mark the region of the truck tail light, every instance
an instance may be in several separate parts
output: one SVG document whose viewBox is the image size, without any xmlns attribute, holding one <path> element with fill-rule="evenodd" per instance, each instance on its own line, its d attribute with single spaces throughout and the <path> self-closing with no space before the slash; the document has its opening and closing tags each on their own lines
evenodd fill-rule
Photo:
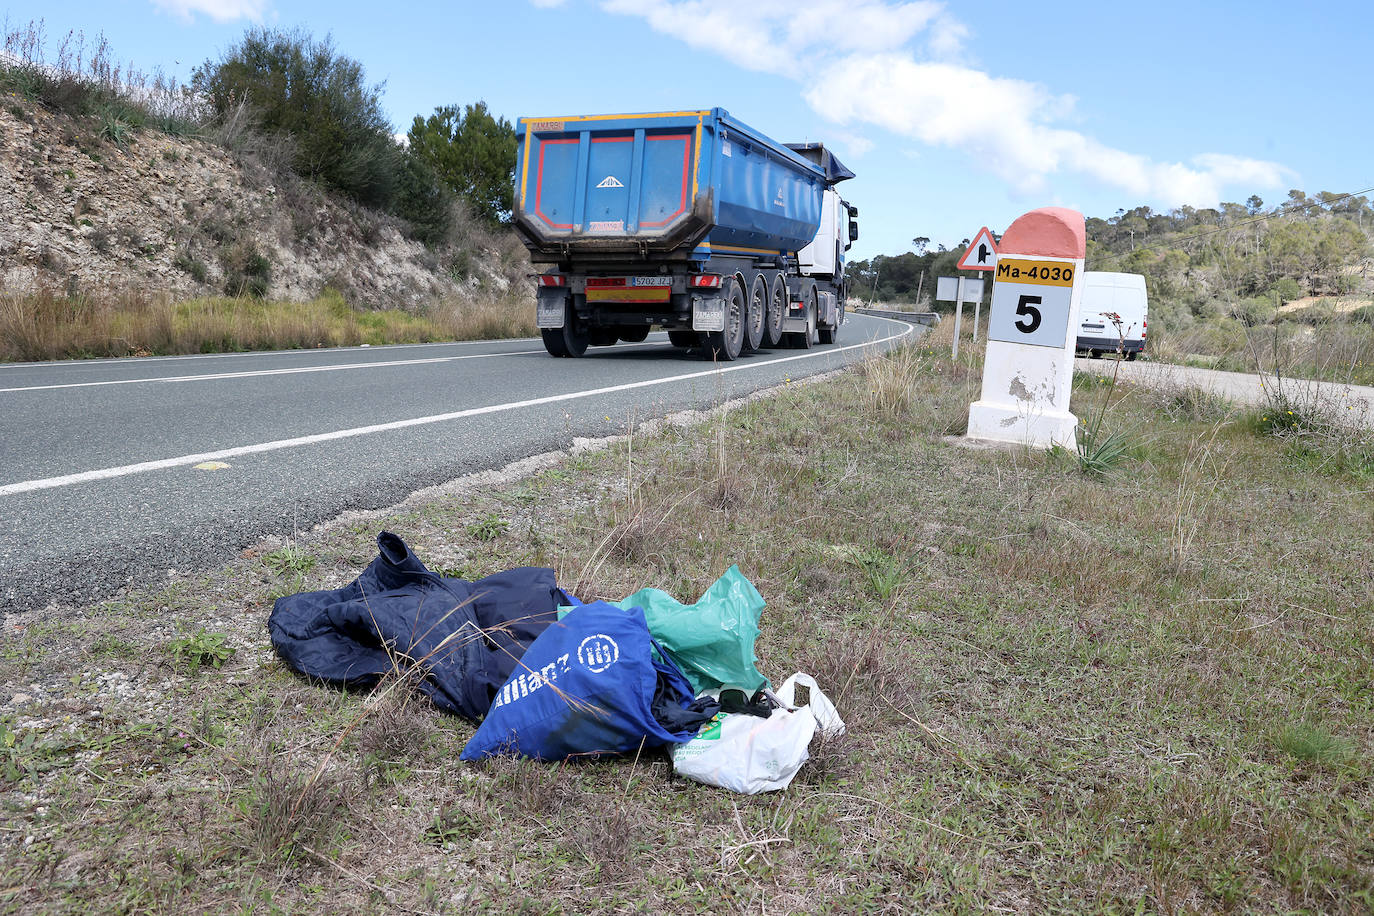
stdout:
<svg viewBox="0 0 1374 916">
<path fill-rule="evenodd" d="M 721 275 L 715 274 L 699 274 L 691 276 L 691 287 L 696 288 L 716 289 L 721 286 L 722 280 Z"/>
<path fill-rule="evenodd" d="M 565 287 L 568 279 L 563 275 L 554 275 L 538 275 L 537 282 L 539 287 Z"/>
</svg>

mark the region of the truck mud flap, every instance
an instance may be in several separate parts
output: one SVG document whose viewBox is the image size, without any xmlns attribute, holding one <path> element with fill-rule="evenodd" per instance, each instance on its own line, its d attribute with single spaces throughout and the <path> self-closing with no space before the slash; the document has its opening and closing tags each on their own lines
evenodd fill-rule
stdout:
<svg viewBox="0 0 1374 916">
<path fill-rule="evenodd" d="M 721 297 L 694 297 L 692 301 L 692 328 L 696 331 L 723 331 L 725 327 L 725 318 L 726 300 Z"/>
<path fill-rule="evenodd" d="M 538 291 L 536 313 L 536 327 L 543 329 L 558 329 L 563 327 L 565 322 L 566 307 L 570 298 L 568 293 L 559 289 L 546 291 L 542 289 Z"/>
</svg>

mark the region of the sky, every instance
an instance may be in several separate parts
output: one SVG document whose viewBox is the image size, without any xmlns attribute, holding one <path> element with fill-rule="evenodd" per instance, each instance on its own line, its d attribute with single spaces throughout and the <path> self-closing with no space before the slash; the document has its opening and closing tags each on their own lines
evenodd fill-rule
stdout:
<svg viewBox="0 0 1374 916">
<path fill-rule="evenodd" d="M 482 102 L 507 118 L 721 107 L 779 142 L 823 141 L 858 175 L 840 188 L 860 212 L 860 237 L 849 257 L 900 254 L 919 236 L 952 248 L 985 226 L 1000 234 L 1019 215 L 1042 206 L 1064 206 L 1101 219 L 1143 204 L 1163 212 L 1182 205 L 1204 208 L 1257 195 L 1269 206 L 1286 199 L 1288 190 L 1348 192 L 1374 188 L 1374 123 L 1366 96 L 1374 4 L 1341 0 L 1297 7 L 1288 2 L 1012 3 L 951 4 L 924 0 L 530 0 L 382 4 L 352 0 L 22 0 L 3 7 L 9 31 L 41 19 L 52 49 L 70 30 L 107 38 L 119 60 L 186 80 L 195 66 L 233 46 L 248 27 L 303 28 L 363 64 L 369 83 L 384 83 L 383 104 L 399 133 L 440 105 Z"/>
</svg>

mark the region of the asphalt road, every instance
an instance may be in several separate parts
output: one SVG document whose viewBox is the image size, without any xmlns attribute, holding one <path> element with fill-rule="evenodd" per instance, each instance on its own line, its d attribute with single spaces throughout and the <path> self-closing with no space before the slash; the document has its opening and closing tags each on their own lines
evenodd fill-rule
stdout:
<svg viewBox="0 0 1374 916">
<path fill-rule="evenodd" d="M 838 368 L 914 333 L 905 322 L 851 314 L 835 346 L 761 352 L 718 367 L 671 347 L 661 331 L 642 343 L 591 349 L 582 360 L 552 359 L 535 340 L 0 365 L 0 610 L 14 612 L 55 605 L 77 605 L 111 596 L 124 588 L 216 566 L 268 534 L 290 535 L 349 510 L 392 506 L 416 490 L 535 454 L 568 447 L 574 438 L 623 434 L 629 422 L 717 404 L 759 389 Z M 201 469 L 209 461 L 228 468 Z"/>
</svg>

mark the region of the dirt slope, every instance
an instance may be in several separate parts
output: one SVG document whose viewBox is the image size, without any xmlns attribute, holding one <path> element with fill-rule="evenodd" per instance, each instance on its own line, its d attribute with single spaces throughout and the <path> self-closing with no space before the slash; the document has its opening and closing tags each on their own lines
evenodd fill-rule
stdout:
<svg viewBox="0 0 1374 916">
<path fill-rule="evenodd" d="M 181 297 L 250 291 L 271 298 L 306 299 L 330 285 L 359 305 L 412 307 L 439 297 L 467 295 L 478 286 L 503 292 L 515 278 L 499 251 L 461 257 L 462 271 L 453 270 L 453 252 L 440 255 L 404 237 L 395 220 L 336 199 L 293 175 L 273 171 L 207 141 L 150 131 L 107 126 L 94 119 L 77 120 L 9 97 L 0 103 L 0 290 L 29 291 L 44 288 L 70 293 L 129 288 Z"/>
</svg>

